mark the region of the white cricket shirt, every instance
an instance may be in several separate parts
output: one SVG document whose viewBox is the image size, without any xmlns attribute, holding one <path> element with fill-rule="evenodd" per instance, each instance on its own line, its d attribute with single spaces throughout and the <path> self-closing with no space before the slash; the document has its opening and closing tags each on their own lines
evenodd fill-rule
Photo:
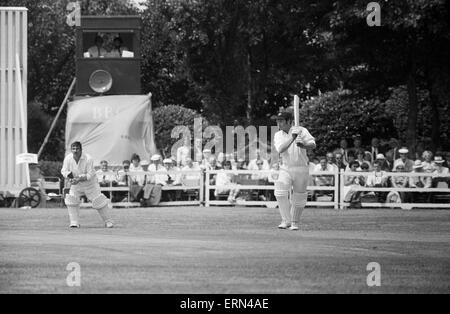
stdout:
<svg viewBox="0 0 450 314">
<path fill-rule="evenodd" d="M 282 161 L 282 167 L 288 168 L 293 167 L 308 167 L 309 165 L 306 149 L 298 147 L 294 141 L 286 151 L 280 154 Z M 292 127 L 288 134 L 282 130 L 277 132 L 274 137 L 274 146 L 277 152 L 280 152 L 281 146 L 292 138 Z M 300 137 L 304 143 L 310 144 L 315 143 L 315 139 L 311 135 L 307 129 L 301 126 L 302 131 Z"/>
</svg>

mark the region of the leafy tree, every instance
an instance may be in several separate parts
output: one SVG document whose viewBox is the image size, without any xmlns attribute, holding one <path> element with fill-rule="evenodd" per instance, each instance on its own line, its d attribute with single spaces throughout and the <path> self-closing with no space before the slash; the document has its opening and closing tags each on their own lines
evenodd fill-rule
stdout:
<svg viewBox="0 0 450 314">
<path fill-rule="evenodd" d="M 328 151 L 339 147 L 339 141 L 343 138 L 349 139 L 357 133 L 361 134 L 363 141 L 363 145 L 369 146 L 370 142 L 373 137 L 384 138 L 396 137 L 396 130 L 393 121 L 393 117 L 389 115 L 386 110 L 386 104 L 376 98 L 368 98 L 364 95 L 347 90 L 337 90 L 332 92 L 328 92 L 304 102 L 300 111 L 300 115 L 302 122 L 310 131 L 316 139 L 317 145 L 316 153 L 324 154 Z"/>
<path fill-rule="evenodd" d="M 448 81 L 450 64 L 447 56 L 450 49 L 450 36 L 449 27 L 450 5 L 448 1 L 438 0 L 415 0 L 389 1 L 379 2 L 381 6 L 381 27 L 368 27 L 366 23 L 366 11 L 367 1 L 356 0 L 352 1 L 334 1 L 334 10 L 326 17 L 329 21 L 329 27 L 325 29 L 331 32 L 330 40 L 336 48 L 335 57 L 340 63 L 340 70 L 346 79 L 346 88 L 353 88 L 384 97 L 389 97 L 389 88 L 405 85 L 408 97 L 408 108 L 403 114 L 407 115 L 406 139 L 410 148 L 414 149 L 417 136 L 417 122 L 419 118 L 419 107 L 418 90 L 428 90 L 430 97 L 426 106 L 431 106 L 431 113 L 435 122 L 431 131 L 435 145 L 439 145 L 442 132 L 439 127 L 440 115 L 448 105 L 443 95 L 448 93 L 448 84 L 441 84 Z"/>
<path fill-rule="evenodd" d="M 171 135 L 175 127 L 182 126 L 188 126 L 191 136 L 191 144 L 194 148 L 194 119 L 198 118 L 202 118 L 202 132 L 209 122 L 196 111 L 181 106 L 173 105 L 157 107 L 153 112 L 155 139 L 156 145 L 163 155 L 167 157 L 171 157 L 171 150 L 173 146 L 181 138 L 172 138 Z"/>
</svg>

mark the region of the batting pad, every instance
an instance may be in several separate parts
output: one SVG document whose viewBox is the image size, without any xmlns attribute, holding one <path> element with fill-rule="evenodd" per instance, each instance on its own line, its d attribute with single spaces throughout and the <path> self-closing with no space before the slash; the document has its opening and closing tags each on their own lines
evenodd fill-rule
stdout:
<svg viewBox="0 0 450 314">
<path fill-rule="evenodd" d="M 92 200 L 92 206 L 93 208 L 98 210 L 103 208 L 104 207 L 108 205 L 108 201 L 107 197 L 103 194 L 100 193 L 99 195 Z"/>
<path fill-rule="evenodd" d="M 80 199 L 77 197 L 73 195 L 69 194 L 67 194 L 65 198 L 65 203 L 68 207 L 71 206 L 75 206 L 77 207 L 80 203 Z"/>
<path fill-rule="evenodd" d="M 108 206 L 104 206 L 103 208 L 97 210 L 102 219 L 105 223 L 110 222 L 112 222 L 111 218 L 110 218 L 108 210 Z"/>
<path fill-rule="evenodd" d="M 70 222 L 70 224 L 78 225 L 79 217 L 79 210 L 78 206 L 74 206 L 68 205 L 67 206 Z"/>
<path fill-rule="evenodd" d="M 290 207 L 291 205 L 289 199 L 289 192 L 286 190 L 277 190 L 277 185 L 276 183 L 276 188 L 274 193 L 276 198 L 278 202 L 280 214 L 282 218 L 283 222 L 290 223 L 291 221 L 290 216 L 291 218 L 290 211 Z"/>
<path fill-rule="evenodd" d="M 307 193 L 293 193 L 292 198 L 292 206 L 291 210 L 292 222 L 297 223 L 299 222 L 300 218 L 305 207 L 307 202 Z"/>
</svg>

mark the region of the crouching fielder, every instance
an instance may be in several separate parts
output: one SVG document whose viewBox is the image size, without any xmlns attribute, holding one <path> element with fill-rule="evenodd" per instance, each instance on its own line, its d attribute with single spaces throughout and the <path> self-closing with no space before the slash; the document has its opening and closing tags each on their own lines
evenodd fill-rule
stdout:
<svg viewBox="0 0 450 314">
<path fill-rule="evenodd" d="M 294 118 L 292 111 L 287 109 L 281 112 L 275 117 L 279 130 L 274 137 L 274 144 L 275 148 L 280 155 L 282 163 L 280 169 L 278 180 L 275 183 L 275 195 L 278 203 L 282 221 L 278 228 L 283 229 L 298 230 L 300 217 L 303 211 L 307 201 L 307 187 L 309 175 L 308 159 L 306 149 L 313 149 L 316 147 L 315 140 L 306 128 L 298 126 L 293 126 Z M 291 192 L 291 199 L 288 198 Z"/>
<path fill-rule="evenodd" d="M 81 196 L 85 195 L 92 203 L 92 207 L 97 210 L 104 222 L 107 228 L 112 228 L 113 224 L 108 212 L 110 201 L 101 193 L 93 163 L 93 159 L 89 155 L 82 153 L 82 146 L 80 142 L 74 142 L 71 146 L 71 154 L 67 155 L 64 160 L 61 172 L 63 176 L 71 182 L 70 192 L 65 196 L 65 203 L 67 207 L 70 221 L 70 228 L 79 228 L 79 209 Z"/>
</svg>

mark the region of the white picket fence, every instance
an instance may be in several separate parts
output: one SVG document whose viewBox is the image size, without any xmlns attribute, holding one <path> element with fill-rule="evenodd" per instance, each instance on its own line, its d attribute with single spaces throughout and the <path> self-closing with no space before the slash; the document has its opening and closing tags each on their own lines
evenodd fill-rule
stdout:
<svg viewBox="0 0 450 314">
<path fill-rule="evenodd" d="M 210 198 L 216 189 L 229 189 L 230 185 L 218 185 L 210 184 L 210 178 L 220 173 L 226 173 L 238 176 L 246 176 L 251 178 L 238 179 L 232 186 L 242 191 L 274 191 L 275 187 L 271 184 L 261 185 L 261 180 L 252 180 L 251 176 L 264 173 L 268 175 L 278 174 L 274 171 L 226 170 L 194 170 L 190 171 L 127 172 L 128 177 L 142 176 L 167 175 L 172 177 L 189 175 L 190 179 L 181 179 L 181 185 L 170 185 L 162 186 L 162 193 L 170 191 L 181 191 L 179 195 L 185 198 L 189 197 L 194 199 L 161 202 L 158 206 L 203 206 L 207 207 L 214 206 L 238 205 L 245 206 L 262 206 L 274 208 L 278 205 L 273 196 L 271 201 L 266 200 L 238 198 L 235 203 L 231 203 L 227 200 Z M 334 185 L 330 186 L 308 186 L 308 191 L 310 195 L 314 192 L 319 191 L 329 195 L 329 200 L 308 200 L 307 206 L 320 206 L 331 207 L 335 209 L 345 209 L 351 204 L 345 201 L 345 192 L 348 192 L 344 185 L 346 176 L 364 176 L 366 179 L 370 172 L 342 172 L 311 172 L 309 176 L 332 176 Z M 363 193 L 374 192 L 388 192 L 392 191 L 410 193 L 437 193 L 442 194 L 450 200 L 450 190 L 449 186 L 442 188 L 409 188 L 357 186 L 353 185 L 350 190 Z M 450 203 L 390 203 L 372 202 L 368 203 L 362 202 L 361 207 L 380 207 L 409 209 L 414 208 L 450 208 Z M 109 193 L 122 192 L 127 194 L 127 201 L 112 203 L 116 207 L 131 207 L 140 206 L 139 202 L 131 202 L 130 187 L 125 185 L 113 186 L 111 183 L 109 187 L 102 187 L 101 190 Z M 408 178 L 417 177 L 450 178 L 450 175 L 436 175 L 425 173 L 395 173 L 385 173 L 386 177 L 403 177 Z M 116 172 L 109 172 L 104 175 L 116 176 Z M 192 180 L 192 176 L 199 178 Z M 83 206 L 90 206 L 89 202 Z"/>
<path fill-rule="evenodd" d="M 442 188 L 438 187 L 430 187 L 426 188 L 408 187 L 403 188 L 393 187 L 378 187 L 356 186 L 352 186 L 350 190 L 357 192 L 387 192 L 387 193 L 391 192 L 418 193 L 440 193 L 445 195 L 450 201 L 450 190 L 448 183 L 444 183 L 447 187 Z M 399 208 L 405 209 L 420 208 L 446 208 L 450 209 L 450 203 L 428 203 L 430 202 L 422 203 L 407 203 L 403 202 L 399 203 L 366 202 L 362 202 L 361 207 L 376 207 Z M 345 178 L 347 176 L 364 176 L 366 179 L 370 172 L 340 172 L 340 199 L 339 208 L 347 208 L 350 204 L 349 202 L 345 202 L 344 188 Z M 445 175 L 428 173 L 410 173 L 388 172 L 384 175 L 391 178 L 398 177 L 403 177 L 408 179 L 418 177 L 445 178 L 450 178 L 450 174 Z"/>
</svg>

